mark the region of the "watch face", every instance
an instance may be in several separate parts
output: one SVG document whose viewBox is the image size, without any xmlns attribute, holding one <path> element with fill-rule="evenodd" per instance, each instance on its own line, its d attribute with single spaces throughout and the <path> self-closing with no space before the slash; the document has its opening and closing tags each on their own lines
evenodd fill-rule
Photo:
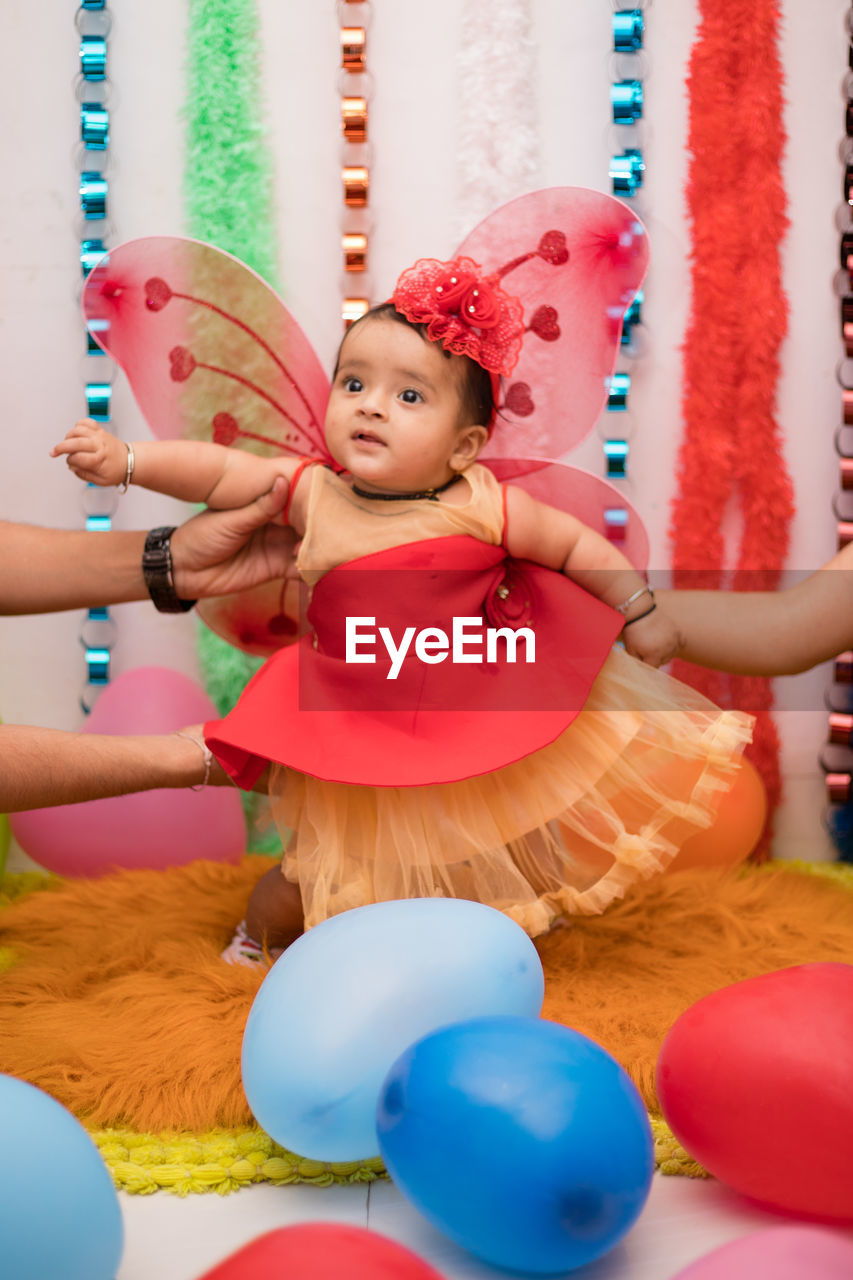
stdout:
<svg viewBox="0 0 853 1280">
<path fill-rule="evenodd" d="M 154 566 L 161 565 L 165 568 L 171 568 L 171 554 L 170 541 L 176 527 L 160 527 L 150 531 L 146 538 L 143 554 L 143 564 Z"/>
</svg>

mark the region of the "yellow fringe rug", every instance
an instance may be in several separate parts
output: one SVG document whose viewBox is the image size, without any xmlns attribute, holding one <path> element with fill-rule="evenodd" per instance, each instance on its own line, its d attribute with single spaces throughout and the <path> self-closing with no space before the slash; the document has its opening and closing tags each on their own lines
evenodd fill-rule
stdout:
<svg viewBox="0 0 853 1280">
<path fill-rule="evenodd" d="M 239 1078 L 242 1029 L 263 972 L 224 964 L 218 956 L 244 911 L 250 888 L 272 863 L 255 855 L 236 867 L 201 862 L 164 871 L 125 871 L 97 880 L 61 881 L 39 876 L 7 877 L 0 903 L 0 1068 L 50 1092 L 89 1127 L 119 1186 L 131 1192 L 225 1192 L 258 1181 L 331 1183 L 372 1180 L 383 1173 L 379 1160 L 356 1164 L 322 1164 L 287 1153 L 253 1124 Z M 839 865 L 780 864 L 738 872 L 686 871 L 649 881 L 601 917 L 580 918 L 538 941 L 546 976 L 545 1015 L 591 1036 L 617 1057 L 633 1077 L 652 1115 L 659 1168 L 700 1177 L 703 1172 L 675 1142 L 658 1113 L 653 1071 L 661 1040 L 678 1015 L 704 995 L 730 983 L 789 965 L 818 961 L 853 962 L 853 868 Z"/>
</svg>

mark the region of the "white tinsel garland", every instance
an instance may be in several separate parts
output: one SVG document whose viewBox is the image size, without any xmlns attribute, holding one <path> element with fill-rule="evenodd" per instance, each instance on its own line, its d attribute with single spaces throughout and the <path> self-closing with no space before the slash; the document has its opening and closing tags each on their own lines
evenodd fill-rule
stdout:
<svg viewBox="0 0 853 1280">
<path fill-rule="evenodd" d="M 539 114 L 536 88 L 538 76 L 536 46 L 531 35 L 531 0 L 465 0 L 458 64 L 459 138 L 457 154 L 457 239 L 463 238 L 479 221 L 499 205 L 540 185 Z"/>
</svg>

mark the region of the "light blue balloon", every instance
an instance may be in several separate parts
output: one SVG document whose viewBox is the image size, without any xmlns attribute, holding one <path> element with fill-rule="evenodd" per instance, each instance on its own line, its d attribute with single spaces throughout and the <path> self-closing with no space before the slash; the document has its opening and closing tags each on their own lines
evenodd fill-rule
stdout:
<svg viewBox="0 0 853 1280">
<path fill-rule="evenodd" d="M 577 1031 L 549 1021 L 515 1017 L 478 1018 L 438 1030 L 407 1049 L 390 1070 L 382 1091 L 376 1120 L 383 1160 L 395 1184 L 434 1225 L 463 1247 L 494 1266 L 537 1275 L 560 1275 L 590 1263 L 614 1247 L 637 1219 L 649 1194 L 654 1166 L 651 1128 L 641 1097 L 623 1067 L 600 1046 Z"/>
<path fill-rule="evenodd" d="M 107 1169 L 94 1143 L 79 1122 L 51 1096 L 16 1078 L 0 1074 L 0 1274 L 19 1280 L 114 1280 L 123 1253 L 123 1225 L 117 1195 Z"/>
<path fill-rule="evenodd" d="M 264 980 L 249 1015 L 243 1039 L 242 1068 L 246 1096 L 257 1121 L 280 1145 L 310 1159 L 338 1162 L 367 1159 L 379 1154 L 374 1118 L 382 1082 L 392 1064 L 408 1045 L 438 1027 L 462 1019 L 491 1014 L 538 1015 L 544 996 L 544 977 L 537 951 L 523 930 L 504 914 L 478 903 L 460 899 L 422 898 L 372 904 L 345 912 L 310 929 L 280 957 Z"/>
</svg>

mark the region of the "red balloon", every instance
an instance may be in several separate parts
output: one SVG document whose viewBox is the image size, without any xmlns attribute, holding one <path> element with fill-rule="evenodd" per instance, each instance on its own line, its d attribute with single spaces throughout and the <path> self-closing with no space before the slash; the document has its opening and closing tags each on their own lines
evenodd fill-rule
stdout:
<svg viewBox="0 0 853 1280">
<path fill-rule="evenodd" d="M 199 1280 L 284 1280 L 369 1280 L 444 1280 L 441 1275 L 408 1249 L 375 1232 L 356 1226 L 321 1222 L 300 1224 L 271 1231 L 259 1237 L 201 1276 Z"/>
<path fill-rule="evenodd" d="M 750 1198 L 796 1216 L 837 1223 L 853 1223 L 853 1178 L 850 1174 L 850 1153 L 853 1148 L 853 966 L 839 963 L 817 963 L 778 970 L 716 991 L 689 1008 L 675 1023 L 663 1043 L 657 1064 L 657 1090 L 664 1117 L 685 1149 L 713 1175 Z"/>
</svg>

